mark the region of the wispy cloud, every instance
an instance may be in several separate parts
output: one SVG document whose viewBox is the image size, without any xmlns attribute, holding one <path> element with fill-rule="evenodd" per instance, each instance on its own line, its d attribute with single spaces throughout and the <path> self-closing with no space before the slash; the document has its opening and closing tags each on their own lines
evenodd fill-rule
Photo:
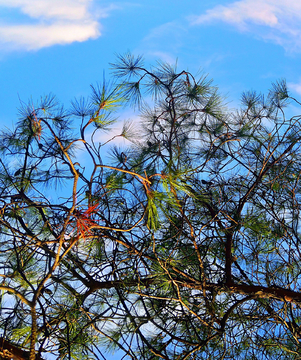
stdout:
<svg viewBox="0 0 301 360">
<path fill-rule="evenodd" d="M 225 5 L 220 5 L 208 10 L 203 14 L 190 19 L 192 24 L 206 24 L 216 22 L 222 22 L 230 24 L 242 31 L 248 31 L 266 40 L 272 41 L 282 46 L 289 51 L 301 51 L 301 2 L 296 0 L 241 0 Z"/>
<path fill-rule="evenodd" d="M 287 84 L 289 89 L 291 90 L 299 95 L 301 95 L 301 81 L 298 83 L 289 83 Z"/>
<path fill-rule="evenodd" d="M 176 62 L 179 51 L 180 52 L 182 45 L 185 41 L 185 36 L 187 33 L 185 27 L 181 23 L 176 21 L 172 21 L 160 25 L 151 29 L 147 35 L 142 40 L 139 49 L 139 51 L 149 57 L 159 58 L 163 61 L 172 64 Z"/>
<path fill-rule="evenodd" d="M 93 0 L 8 0 L 0 0 L 0 8 L 15 10 L 11 12 L 12 16 L 5 19 L 1 19 L 2 24 L 0 27 L 0 44 L 2 48 L 30 50 L 35 50 L 57 44 L 69 44 L 76 41 L 82 42 L 91 39 L 95 39 L 101 35 L 100 30 L 101 26 L 99 22 L 99 18 L 107 16 L 109 8 L 96 11 L 93 7 Z M 22 13 L 22 22 L 17 15 Z"/>
</svg>

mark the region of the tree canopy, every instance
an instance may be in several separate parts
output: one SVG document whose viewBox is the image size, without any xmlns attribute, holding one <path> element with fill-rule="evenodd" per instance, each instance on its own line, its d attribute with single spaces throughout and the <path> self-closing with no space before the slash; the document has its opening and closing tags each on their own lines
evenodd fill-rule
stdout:
<svg viewBox="0 0 301 360">
<path fill-rule="evenodd" d="M 69 109 L 64 109 L 51 94 L 37 102 L 22 103 L 15 128 L 2 130 L 0 141 L 0 219 L 1 235 L 0 244 L 1 268 L 0 357 L 46 359 L 51 354 L 60 359 L 106 359 L 106 352 L 117 352 L 119 359 L 301 359 L 301 282 L 301 249 L 300 234 L 301 116 L 293 115 L 301 104 L 289 95 L 284 80 L 276 82 L 266 96 L 254 91 L 243 93 L 239 110 L 229 109 L 213 84 L 205 75 L 196 76 L 164 63 L 151 67 L 144 66 L 143 58 L 125 54 L 112 65 L 112 81 L 92 86 L 89 99 L 74 99 Z M 141 121 L 125 121 L 120 134 L 104 139 L 123 107 L 132 104 Z M 131 145 L 122 146 L 115 142 L 116 137 L 128 139 Z"/>
</svg>

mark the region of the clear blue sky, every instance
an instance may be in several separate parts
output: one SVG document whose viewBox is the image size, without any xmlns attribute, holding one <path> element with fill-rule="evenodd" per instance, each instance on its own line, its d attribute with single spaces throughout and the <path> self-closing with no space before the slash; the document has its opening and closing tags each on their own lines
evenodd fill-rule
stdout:
<svg viewBox="0 0 301 360">
<path fill-rule="evenodd" d="M 52 91 L 68 107 L 69 101 L 76 96 L 87 95 L 89 91 L 89 85 L 101 81 L 104 69 L 109 78 L 109 63 L 114 61 L 116 52 L 123 54 L 128 51 L 138 54 L 143 54 L 150 64 L 159 59 L 174 62 L 178 59 L 178 68 L 196 72 L 200 69 L 209 74 L 233 107 L 237 105 L 241 92 L 245 90 L 267 91 L 271 82 L 281 78 L 286 78 L 293 94 L 301 99 L 301 2 L 297 0 L 242 0 L 234 2 L 230 0 L 134 0 L 130 1 L 76 0 L 0 0 L 0 84 L 1 88 L 0 105 L 1 111 L 0 124 L 10 125 L 16 118 L 19 97 L 26 102 L 31 96 L 34 100 Z"/>
</svg>

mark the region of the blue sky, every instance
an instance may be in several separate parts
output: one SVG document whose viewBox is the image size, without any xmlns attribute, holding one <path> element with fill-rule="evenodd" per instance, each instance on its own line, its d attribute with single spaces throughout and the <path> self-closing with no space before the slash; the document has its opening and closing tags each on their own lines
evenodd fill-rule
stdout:
<svg viewBox="0 0 301 360">
<path fill-rule="evenodd" d="M 234 2 L 229 0 L 147 0 L 119 1 L 85 0 L 0 0 L 0 78 L 1 92 L 0 101 L 1 111 L 0 124 L 11 125 L 17 118 L 17 108 L 19 104 L 19 98 L 25 101 L 32 97 L 33 101 L 52 91 L 68 108 L 70 100 L 75 97 L 89 95 L 89 85 L 101 81 L 104 71 L 109 79 L 109 63 L 114 61 L 116 53 L 123 54 L 128 51 L 138 54 L 143 54 L 148 63 L 154 63 L 159 59 L 173 63 L 177 61 L 179 70 L 187 69 L 194 73 L 201 69 L 214 79 L 214 83 L 219 86 L 221 93 L 226 95 L 231 108 L 237 106 L 241 92 L 245 90 L 267 91 L 271 82 L 285 77 L 294 96 L 301 98 L 301 2 L 297 0 L 242 0 Z"/>
</svg>

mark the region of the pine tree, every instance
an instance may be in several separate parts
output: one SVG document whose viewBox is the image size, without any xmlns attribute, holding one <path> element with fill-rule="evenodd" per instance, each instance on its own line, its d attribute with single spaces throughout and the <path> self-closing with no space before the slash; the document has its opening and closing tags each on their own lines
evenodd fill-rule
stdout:
<svg viewBox="0 0 301 360">
<path fill-rule="evenodd" d="M 90 98 L 73 100 L 70 110 L 65 110 L 51 94 L 37 103 L 22 104 L 15 130 L 3 130 L 0 141 L 0 156 L 1 298 L 0 326 L 5 343 L 24 350 L 31 360 L 53 354 L 60 359 L 101 359 L 107 351 L 118 351 L 120 358 L 139 359 L 299 359 L 301 330 L 299 279 L 300 275 L 299 213 L 301 161 L 300 146 L 300 116 L 288 116 L 301 104 L 289 95 L 284 81 L 275 82 L 267 96 L 251 92 L 243 93 L 241 109 L 234 111 L 227 108 L 217 89 L 205 75 L 197 78 L 187 71 L 178 72 L 176 68 L 165 63 L 149 68 L 144 65 L 143 58 L 125 54 L 112 64 L 113 82 L 94 86 Z M 120 133 L 103 142 L 101 136 L 110 129 L 123 106 L 133 105 L 140 118 L 140 123 L 126 121 Z M 120 147 L 113 143 L 117 136 L 130 140 L 132 145 Z"/>
</svg>

